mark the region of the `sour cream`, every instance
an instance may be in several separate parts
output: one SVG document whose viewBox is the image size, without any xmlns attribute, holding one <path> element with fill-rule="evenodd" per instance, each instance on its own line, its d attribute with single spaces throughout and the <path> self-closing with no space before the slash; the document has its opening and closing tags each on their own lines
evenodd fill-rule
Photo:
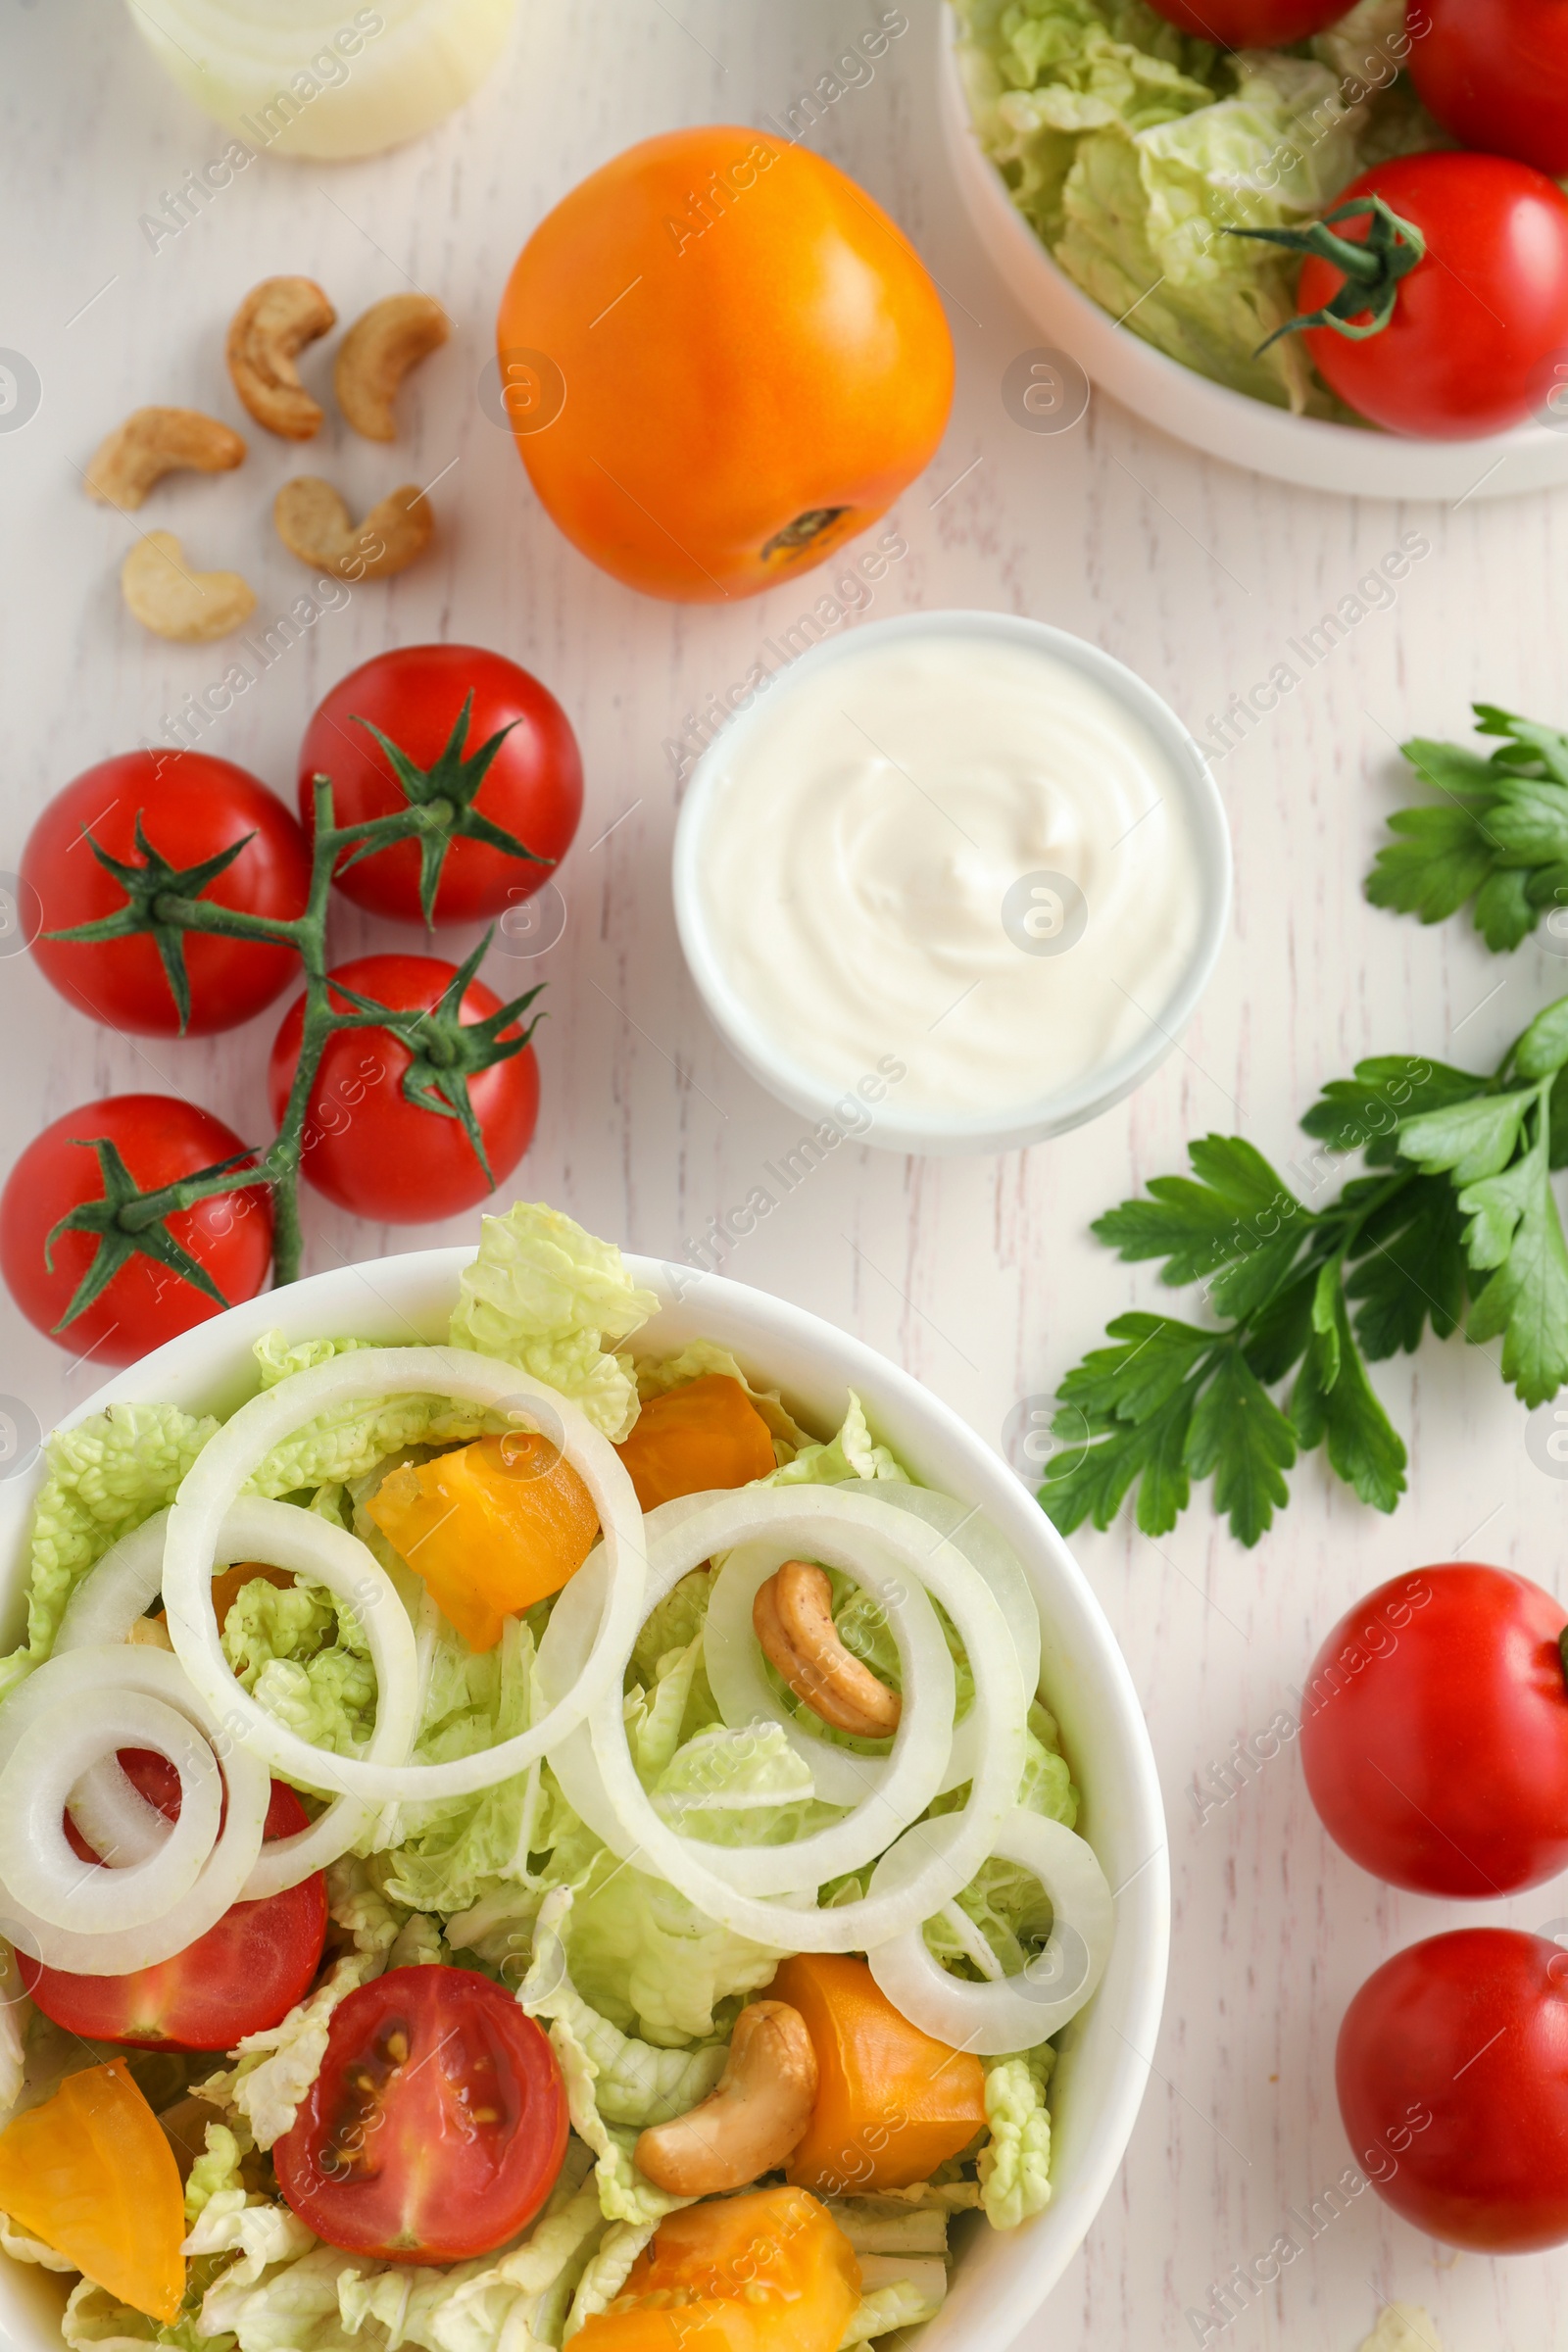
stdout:
<svg viewBox="0 0 1568 2352">
<path fill-rule="evenodd" d="M 1166 1051 L 1213 958 L 1229 884 L 1223 824 L 1211 780 L 1175 718 L 1129 673 L 1078 640 L 1005 616 L 946 614 L 874 625 L 802 660 L 708 751 L 682 827 L 691 882 L 682 932 L 701 985 L 743 1056 L 799 1103 L 855 1092 L 868 1075 L 898 1065 L 884 1115 L 957 1135 L 1067 1126 L 1124 1093 Z"/>
</svg>

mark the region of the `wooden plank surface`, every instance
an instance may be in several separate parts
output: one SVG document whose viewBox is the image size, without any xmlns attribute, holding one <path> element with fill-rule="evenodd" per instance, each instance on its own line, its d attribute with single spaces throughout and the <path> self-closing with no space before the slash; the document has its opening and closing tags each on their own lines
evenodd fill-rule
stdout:
<svg viewBox="0 0 1568 2352">
<path fill-rule="evenodd" d="M 82 766 L 140 741 L 225 667 L 224 650 L 160 646 L 123 614 L 116 586 L 129 526 L 82 497 L 76 471 L 121 414 L 151 400 L 233 409 L 220 359 L 225 319 L 255 278 L 296 269 L 320 277 L 346 317 L 414 280 L 440 296 L 459 331 L 405 398 L 416 436 L 383 453 L 331 424 L 307 461 L 365 503 L 395 479 L 436 480 L 437 547 L 417 569 L 324 615 L 203 739 L 289 794 L 303 721 L 328 684 L 386 644 L 440 637 L 493 644 L 536 669 L 567 706 L 586 754 L 588 810 L 563 878 L 565 934 L 536 961 L 491 956 L 497 987 L 549 980 L 540 1132 L 516 1186 L 637 1249 L 678 1257 L 795 1138 L 800 1124 L 744 1077 L 708 1026 L 678 955 L 667 879 L 677 784 L 663 743 L 810 600 L 804 583 L 729 610 L 648 603 L 589 568 L 544 518 L 478 394 L 498 291 L 514 253 L 552 200 L 631 139 L 681 122 L 776 119 L 883 13 L 877 0 L 592 0 L 570 9 L 525 0 L 511 57 L 466 115 L 403 153 L 347 168 L 259 160 L 177 236 L 150 246 L 138 220 L 223 137 L 164 80 L 111 0 L 6 0 L 0 100 L 6 248 L 0 337 L 39 370 L 42 409 L 0 440 L 0 656 L 7 681 L 0 864 L 13 866 L 33 815 Z M 960 385 L 944 448 L 896 512 L 910 552 L 876 590 L 872 613 L 967 604 L 1031 614 L 1081 632 L 1137 667 L 1200 730 L 1410 532 L 1431 551 L 1218 769 L 1237 848 L 1236 918 L 1212 988 L 1183 1047 L 1132 1102 L 1071 1138 L 1001 1160 L 906 1160 L 847 1144 L 727 1254 L 724 1271 L 829 1316 L 906 1365 L 997 1444 L 1020 1399 L 1046 1395 L 1113 1313 L 1155 1293 L 1093 1243 L 1088 1221 L 1208 1131 L 1242 1129 L 1281 1163 L 1301 1151 L 1294 1122 L 1321 1083 L 1369 1051 L 1414 1051 L 1487 1066 L 1568 974 L 1541 945 L 1495 960 L 1457 923 L 1431 933 L 1367 908 L 1357 886 L 1400 787 L 1394 746 L 1408 732 L 1463 736 L 1471 698 L 1565 715 L 1564 497 L 1403 509 L 1298 493 L 1197 457 L 1097 396 L 1078 429 L 1051 438 L 1020 430 L 1001 399 L 1008 363 L 1042 338 L 1002 290 L 960 212 L 937 129 L 932 0 L 909 0 L 910 25 L 811 134 L 903 220 L 950 295 Z M 1490 1352 L 1431 1345 L 1374 1376 L 1411 1449 L 1411 1494 L 1393 1522 L 1369 1515 L 1308 1459 L 1274 1536 L 1245 1554 L 1198 1504 L 1160 1546 L 1120 1528 L 1076 1546 L 1134 1665 L 1168 1794 L 1176 1905 L 1172 1986 L 1150 2096 L 1118 2186 L 1028 2341 L 1057 2352 L 1136 2352 L 1197 2340 L 1185 2316 L 1235 2264 L 1258 2256 L 1348 2162 L 1331 2079 L 1342 2009 L 1378 1958 L 1471 1912 L 1380 1889 L 1328 1845 L 1306 1802 L 1293 1747 L 1201 1820 L 1189 1786 L 1286 1705 L 1319 1637 L 1358 1591 L 1407 1566 L 1469 1551 L 1561 1586 L 1562 1489 L 1536 1467 Z M 1564 2256 L 1494 2265 L 1434 2247 L 1361 2196 L 1221 2340 L 1239 2347 L 1353 2352 L 1386 2295 L 1428 2303 L 1450 2352 L 1552 2342 L 1568 2322 Z M 17 957 L 0 961 L 5 1163 L 40 1125 L 98 1093 L 181 1092 L 254 1134 L 271 1017 L 213 1042 L 134 1041 L 91 1028 Z M 285 610 L 304 577 L 270 535 L 267 509 L 298 455 L 259 433 L 238 475 L 171 485 L 157 512 L 202 564 L 238 564 L 258 588 L 260 619 Z M 45 1426 L 95 1380 L 1 1303 L 6 1389 Z M 311 1268 L 473 1234 L 473 1217 L 436 1228 L 370 1229 L 309 1198 Z M 335 952 L 408 943 L 409 935 L 338 907 Z M 1565 1906 L 1551 1889 L 1481 1915 L 1534 1927 Z"/>
</svg>

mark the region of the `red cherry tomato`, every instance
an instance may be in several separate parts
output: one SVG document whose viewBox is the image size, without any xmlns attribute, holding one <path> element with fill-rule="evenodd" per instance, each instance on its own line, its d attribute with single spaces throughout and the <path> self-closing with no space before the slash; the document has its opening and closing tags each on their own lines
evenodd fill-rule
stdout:
<svg viewBox="0 0 1568 2352">
<path fill-rule="evenodd" d="M 487 1176 L 460 1121 L 406 1101 L 401 1084 L 413 1058 L 406 1045 L 382 1028 L 335 1032 L 321 1056 L 307 1114 L 301 1171 L 316 1188 L 358 1216 L 394 1224 L 435 1221 L 461 1212 L 487 1197 L 520 1160 L 532 1137 L 540 1098 L 537 1062 L 531 1047 L 468 1079 L 468 1090 L 492 1172 Z M 391 954 L 361 958 L 334 969 L 329 978 L 399 1010 L 435 1006 L 458 968 L 434 958 Z M 286 1014 L 273 1046 L 268 1074 L 273 1120 L 282 1118 L 303 1035 L 303 999 Z M 476 979 L 464 994 L 461 1018 L 467 1027 L 500 1009 L 501 1000 Z"/>
<path fill-rule="evenodd" d="M 1315 1658 L 1300 1736 L 1306 1785 L 1325 1827 L 1353 1861 L 1390 1884 L 1433 1894 L 1483 1898 L 1537 1886 L 1568 1867 L 1568 1687 L 1558 1642 L 1568 1617 L 1551 1595 L 1523 1578 L 1484 1565 L 1451 1563 L 1392 1581 L 1367 1595 L 1337 1625 Z"/>
<path fill-rule="evenodd" d="M 1466 145 L 1529 164 L 1556 179 L 1568 174 L 1568 0 L 1421 0 L 1428 28 L 1418 33 L 1412 21 L 1408 68 L 1421 99 L 1444 126 Z"/>
<path fill-rule="evenodd" d="M 1381 165 L 1354 181 L 1336 205 L 1376 194 L 1426 236 L 1427 255 L 1399 284 L 1393 318 L 1383 330 L 1362 340 L 1348 339 L 1327 327 L 1302 330 L 1311 357 L 1327 384 L 1360 415 L 1396 433 L 1451 440 L 1506 431 L 1543 408 L 1558 382 L 1554 363 L 1568 355 L 1568 199 L 1552 180 L 1527 166 L 1491 155 L 1435 152 Z M 1344 272 L 1317 255 L 1307 255 L 1298 284 L 1298 311 L 1312 314 L 1334 297 L 1345 283 Z M 1362 243 L 1368 224 L 1365 218 L 1336 223 L 1336 234 Z"/>
<path fill-rule="evenodd" d="M 233 1905 L 212 1929 L 172 1959 L 121 1977 L 77 1975 L 40 1966 L 19 1950 L 18 1960 L 24 1987 L 43 2014 L 83 2037 L 132 2046 L 204 2051 L 228 2050 L 245 2034 L 277 2025 L 307 1992 L 320 1965 L 328 1915 L 324 1876 L 318 1871 L 276 1896 Z M 122 1750 L 118 1760 L 140 1793 L 172 1821 L 179 1813 L 178 1780 L 168 1760 L 149 1751 Z M 309 1818 L 293 1790 L 274 1780 L 263 1837 L 270 1842 L 308 1828 Z M 67 1837 L 83 1859 L 98 1859 L 67 1819 Z"/>
<path fill-rule="evenodd" d="M 475 809 L 542 858 L 560 861 L 571 843 L 582 808 L 582 768 L 574 733 L 560 704 L 535 677 L 498 653 L 462 645 L 428 645 L 388 651 L 349 674 L 327 695 L 310 721 L 299 757 L 300 810 L 308 832 L 314 832 L 313 777 L 319 771 L 332 778 L 335 821 L 344 826 L 405 808 L 407 802 L 381 747 L 357 719 L 370 720 L 421 769 L 433 767 L 449 742 L 468 693 L 474 698 L 465 750 L 470 757 L 498 730 L 510 728 L 476 795 Z M 459 837 L 448 851 L 435 905 L 437 922 L 484 920 L 528 898 L 554 875 L 555 865 L 517 859 L 483 842 Z M 421 923 L 418 845 L 409 840 L 369 856 L 337 874 L 337 887 L 360 906 L 397 919 Z"/>
<path fill-rule="evenodd" d="M 126 894 L 98 861 L 85 835 L 122 863 L 142 864 L 134 837 L 138 815 L 149 846 L 176 869 L 192 868 L 249 836 L 248 847 L 199 894 L 215 904 L 278 919 L 292 919 L 305 911 L 311 861 L 302 830 L 284 805 L 244 769 L 194 751 L 174 757 L 138 750 L 92 766 L 57 795 L 41 814 L 23 852 L 21 874 L 41 902 L 43 931 L 32 947 L 33 957 L 51 984 L 75 1006 L 109 1026 L 141 1034 L 173 1035 L 180 1029 L 176 1005 L 154 940 L 146 934 L 92 946 L 51 940 L 46 933 L 110 916 L 124 907 Z M 274 1000 L 299 970 L 293 950 L 187 932 L 182 943 L 192 1004 L 186 1033 L 205 1035 L 243 1023 Z"/>
<path fill-rule="evenodd" d="M 1415 2227 L 1448 2243 L 1485 2253 L 1527 2253 L 1568 2240 L 1568 1951 L 1539 1936 L 1491 1927 L 1440 1935 L 1396 1955 L 1363 1984 L 1347 2012 L 1338 2040 L 1336 2078 L 1342 2117 L 1356 2159 L 1384 2199 Z"/>
<path fill-rule="evenodd" d="M 124 1095 L 91 1102 L 52 1123 L 22 1152 L 0 1195 L 0 1272 L 24 1317 L 76 1355 L 90 1350 L 96 1363 L 126 1364 L 222 1310 L 202 1291 L 150 1257 L 133 1255 L 82 1314 L 56 1332 L 94 1254 L 93 1234 L 66 1232 L 53 1243 L 51 1271 L 45 1260 L 48 1236 L 61 1217 L 77 1205 L 105 1197 L 98 1159 L 85 1139 L 106 1138 L 116 1145 L 130 1175 L 143 1192 L 190 1176 L 246 1149 L 241 1139 L 210 1113 L 182 1101 L 154 1095 Z M 171 1236 L 205 1268 L 228 1305 L 250 1298 L 262 1288 L 271 1256 L 272 1223 L 270 1196 L 263 1186 L 220 1193 L 168 1218 Z"/>
<path fill-rule="evenodd" d="M 1327 27 L 1346 13 L 1339 0 L 1151 0 L 1157 13 L 1186 33 L 1228 49 L 1279 46 L 1299 41 Z"/>
<path fill-rule="evenodd" d="M 473 1970 L 432 1965 L 396 1969 L 348 1995 L 333 2014 L 325 2056 L 293 2126 L 272 2150 L 279 2185 L 288 2205 L 327 2243 L 351 2252 L 410 2264 L 453 2262 L 490 2251 L 512 2237 L 539 2211 L 561 2169 L 568 2132 L 566 2094 L 549 2038 L 509 1994 Z"/>
</svg>

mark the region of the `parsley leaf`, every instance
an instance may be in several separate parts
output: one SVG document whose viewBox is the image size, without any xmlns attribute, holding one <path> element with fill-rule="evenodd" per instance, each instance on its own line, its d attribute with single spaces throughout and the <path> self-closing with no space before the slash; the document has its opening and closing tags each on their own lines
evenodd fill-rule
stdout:
<svg viewBox="0 0 1568 2352">
<path fill-rule="evenodd" d="M 1379 851 L 1364 888 L 1374 906 L 1439 922 L 1471 902 L 1474 924 L 1494 952 L 1513 951 L 1537 928 L 1544 909 L 1568 906 L 1568 735 L 1481 703 L 1475 707 L 1478 731 L 1503 739 L 1489 760 L 1461 747 L 1418 740 L 1403 745 L 1403 755 L 1441 798 L 1397 811 L 1388 820 L 1396 839 Z"/>
</svg>

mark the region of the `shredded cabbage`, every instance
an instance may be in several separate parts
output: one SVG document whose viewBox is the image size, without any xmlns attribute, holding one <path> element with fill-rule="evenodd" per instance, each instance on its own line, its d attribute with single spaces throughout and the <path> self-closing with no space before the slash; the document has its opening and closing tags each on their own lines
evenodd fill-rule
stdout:
<svg viewBox="0 0 1568 2352">
<path fill-rule="evenodd" d="M 1010 2230 L 1046 2208 L 1052 2196 L 1050 2177 L 1051 2127 L 1045 2089 L 1055 2055 L 1048 2043 L 1040 2052 L 983 2061 L 986 2068 L 985 2102 L 989 2135 L 979 2155 L 978 2176 L 982 2208 L 995 2229 Z"/>
<path fill-rule="evenodd" d="M 1442 133 L 1402 93 L 1381 94 L 1396 69 L 1386 57 L 1369 78 L 1355 78 L 1334 50 L 1319 59 L 1260 50 L 1231 56 L 1179 32 L 1142 0 L 956 0 L 963 36 L 960 57 L 976 127 L 1017 205 L 1061 268 L 1104 309 L 1145 339 L 1212 380 L 1300 413 L 1348 416 L 1314 374 L 1299 337 L 1286 337 L 1258 357 L 1257 346 L 1295 312 L 1296 257 L 1225 230 L 1291 225 L 1317 215 L 1372 162 L 1441 143 Z"/>
<path fill-rule="evenodd" d="M 858 1397 L 851 1391 L 845 1422 L 831 1442 L 805 1444 L 792 1460 L 775 1470 L 769 1484 L 836 1484 L 851 1479 L 891 1481 L 909 1485 L 908 1474 L 889 1448 L 874 1442 Z"/>
<path fill-rule="evenodd" d="M 659 1309 L 658 1298 L 632 1284 L 616 1247 L 588 1235 L 570 1219 L 540 1204 L 517 1203 L 504 1216 L 483 1218 L 478 1255 L 460 1277 L 460 1299 L 451 1321 L 451 1342 L 516 1365 L 575 1400 L 590 1421 L 614 1443 L 624 1439 L 636 1418 L 639 1399 L 631 1356 L 610 1352 Z"/>
<path fill-rule="evenodd" d="M 220 1425 L 215 1419 L 194 1417 L 172 1405 L 115 1404 L 71 1429 L 54 1433 L 47 1445 L 47 1476 L 36 1502 L 32 1529 L 26 1644 L 0 1661 L 0 1700 L 25 1674 L 48 1657 L 68 1601 L 77 1583 L 115 1542 L 169 1505 L 199 1451 Z"/>
</svg>

